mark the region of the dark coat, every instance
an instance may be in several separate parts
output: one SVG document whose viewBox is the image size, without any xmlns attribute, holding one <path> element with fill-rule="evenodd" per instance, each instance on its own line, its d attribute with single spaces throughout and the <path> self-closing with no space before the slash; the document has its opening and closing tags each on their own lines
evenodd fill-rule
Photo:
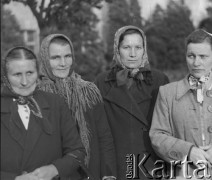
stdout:
<svg viewBox="0 0 212 180">
<path fill-rule="evenodd" d="M 84 116 L 89 128 L 90 132 L 90 157 L 87 174 L 91 176 L 96 180 L 99 180 L 103 178 L 101 177 L 108 176 L 117 176 L 116 167 L 116 161 L 114 145 L 113 139 L 109 125 L 107 119 L 105 112 L 103 103 L 97 103 L 92 109 L 88 108 Z M 76 173 L 72 176 L 76 179 L 80 178 L 79 177 L 79 173 Z"/>
<path fill-rule="evenodd" d="M 66 104 L 59 96 L 37 90 L 37 92 L 34 97 L 41 109 L 44 118 L 42 119 L 36 116 L 32 113 L 30 113 L 30 119 L 27 132 L 25 129 L 17 111 L 11 113 L 11 107 L 18 107 L 12 98 L 5 97 L 1 97 L 1 180 L 13 180 L 16 176 L 20 175 L 24 172 L 30 172 L 42 166 L 51 164 L 55 165 L 59 173 L 60 177 L 68 177 L 79 165 L 75 158 L 65 154 L 72 154 L 82 161 L 85 156 L 85 150 L 82 144 L 74 121 L 70 118 L 71 116 Z"/>
<path fill-rule="evenodd" d="M 154 163 L 157 158 L 152 148 L 148 133 L 150 128 L 152 115 L 159 87 L 160 86 L 168 83 L 168 78 L 163 74 L 157 71 L 152 70 L 153 81 L 152 85 L 147 85 L 142 81 L 140 90 L 138 88 L 135 82 L 129 90 L 126 86 L 117 86 L 116 79 L 108 79 L 108 72 L 102 74 L 97 77 L 96 83 L 101 92 L 104 100 L 107 117 L 111 128 L 117 154 L 118 174 L 118 179 L 122 180 L 126 179 L 127 164 L 126 163 L 126 154 L 134 154 L 136 158 L 135 157 L 135 162 L 139 163 L 138 161 L 143 158 L 144 154 L 150 153 L 151 155 L 147 160 L 144 165 L 146 169 L 150 172 L 154 167 Z M 141 170 L 134 168 L 134 176 L 140 179 L 145 179 L 145 177 Z M 141 157 L 138 157 L 139 153 Z"/>
<path fill-rule="evenodd" d="M 97 103 L 94 108 L 88 110 L 85 114 L 86 121 L 88 122 L 90 128 L 91 134 L 90 142 L 91 150 L 91 155 L 89 163 L 89 169 L 95 178 L 97 180 L 105 176 L 115 176 L 117 175 L 116 168 L 116 162 L 114 144 L 110 128 L 107 119 L 103 103 Z"/>
</svg>

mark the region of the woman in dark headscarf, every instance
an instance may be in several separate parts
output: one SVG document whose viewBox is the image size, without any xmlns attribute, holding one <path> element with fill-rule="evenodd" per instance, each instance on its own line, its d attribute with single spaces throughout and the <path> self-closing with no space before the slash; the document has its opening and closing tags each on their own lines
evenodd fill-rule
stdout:
<svg viewBox="0 0 212 180">
<path fill-rule="evenodd" d="M 104 100 L 106 113 L 107 115 L 114 139 L 117 154 L 118 174 L 117 179 L 135 178 L 144 179 L 150 177 L 149 171 L 153 169 L 156 158 L 151 146 L 148 134 L 151 122 L 152 114 L 159 86 L 167 83 L 168 81 L 167 77 L 163 74 L 150 68 L 147 53 L 147 49 L 146 38 L 142 30 L 134 26 L 126 26 L 121 28 L 116 32 L 114 42 L 114 48 L 113 67 L 107 72 L 103 73 L 97 77 L 96 83 L 101 92 Z M 140 154 L 140 160 L 146 155 L 151 154 L 149 158 L 146 160 L 142 171 L 138 169 L 138 164 L 131 169 L 126 162 L 130 159 L 130 162 L 138 162 L 136 157 Z"/>
<path fill-rule="evenodd" d="M 75 159 L 83 160 L 85 155 L 85 151 L 80 139 L 74 120 L 70 118 L 71 115 L 63 99 L 56 95 L 41 91 L 36 88 L 38 79 L 39 71 L 38 62 L 33 52 L 24 47 L 16 47 L 8 51 L 5 59 L 2 60 L 2 76 L 4 84 L 1 88 L 1 179 L 10 180 L 41 180 L 57 178 L 64 179 L 68 179 L 73 172 L 79 167 L 79 162 Z"/>
<path fill-rule="evenodd" d="M 84 81 L 78 74 L 74 72 L 75 59 L 73 46 L 69 38 L 61 34 L 51 34 L 42 41 L 40 51 L 40 59 L 42 63 L 42 70 L 44 75 L 39 88 L 45 91 L 58 94 L 65 99 L 70 110 L 78 126 L 82 142 L 86 150 L 87 154 L 85 161 L 85 165 L 88 167 L 89 171 L 95 179 L 115 179 L 116 173 L 116 162 L 113 141 L 110 129 L 106 117 L 103 104 L 102 103 L 102 98 L 98 89 L 94 83 Z M 79 175 L 75 174 L 76 178 Z"/>
</svg>

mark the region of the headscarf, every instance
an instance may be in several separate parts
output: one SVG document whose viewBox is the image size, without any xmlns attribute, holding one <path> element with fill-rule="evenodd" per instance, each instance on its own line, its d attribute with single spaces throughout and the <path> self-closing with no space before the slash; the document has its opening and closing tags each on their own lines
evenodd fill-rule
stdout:
<svg viewBox="0 0 212 180">
<path fill-rule="evenodd" d="M 79 132 L 81 137 L 82 142 L 86 150 L 87 155 L 85 158 L 85 164 L 88 165 L 90 157 L 90 142 L 89 144 L 90 135 L 89 124 L 86 122 L 84 114 L 88 109 L 92 109 L 98 102 L 102 102 L 102 98 L 100 92 L 94 83 L 82 80 L 80 75 L 74 72 L 74 66 L 75 62 L 74 51 L 72 43 L 69 38 L 62 34 L 52 34 L 43 39 L 41 44 L 40 53 L 40 58 L 42 66 L 42 70 L 44 77 L 40 83 L 39 88 L 45 91 L 54 93 L 58 94 L 64 98 L 67 103 L 70 110 L 79 128 Z M 63 37 L 69 42 L 72 53 L 73 64 L 72 65 L 68 77 L 64 78 L 59 78 L 53 75 L 49 60 L 49 46 L 52 40 L 57 37 Z"/>
<path fill-rule="evenodd" d="M 37 67 L 37 71 L 39 69 L 38 65 L 38 61 L 36 57 L 32 51 L 25 47 L 19 46 L 17 46 L 7 51 L 5 58 L 2 60 L 1 65 L 1 77 L 3 82 L 1 89 L 1 96 L 4 97 L 8 97 L 13 98 L 16 102 L 17 104 L 22 105 L 27 104 L 29 107 L 31 112 L 36 116 L 40 118 L 43 118 L 40 108 L 33 96 L 36 92 L 36 90 L 31 94 L 27 96 L 23 96 L 19 94 L 16 93 L 13 89 L 8 79 L 7 74 L 7 58 L 9 54 L 13 51 L 17 49 L 21 49 L 25 50 L 29 52 L 35 57 L 35 62 Z"/>
<path fill-rule="evenodd" d="M 147 46 L 146 37 L 143 31 L 137 27 L 130 25 L 129 26 L 125 26 L 119 29 L 118 30 L 115 34 L 114 41 L 114 54 L 113 59 L 111 73 L 110 72 L 109 76 L 114 76 L 114 72 L 115 74 L 118 86 L 120 85 L 127 84 L 128 87 L 130 87 L 133 79 L 137 81 L 138 82 L 144 80 L 147 84 L 151 84 L 152 79 L 151 74 L 150 64 L 149 64 L 147 52 Z M 138 30 L 141 34 L 143 41 L 143 45 L 144 51 L 141 62 L 142 62 L 139 66 L 134 69 L 128 69 L 123 63 L 120 57 L 119 48 L 119 44 L 120 36 L 126 31 L 130 29 L 133 29 Z"/>
</svg>

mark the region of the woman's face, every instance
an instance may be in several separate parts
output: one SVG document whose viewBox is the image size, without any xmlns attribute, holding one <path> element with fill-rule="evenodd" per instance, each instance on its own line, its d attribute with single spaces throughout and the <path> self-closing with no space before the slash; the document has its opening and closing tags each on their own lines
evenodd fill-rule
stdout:
<svg viewBox="0 0 212 180">
<path fill-rule="evenodd" d="M 142 63 L 144 51 L 143 43 L 143 39 L 141 36 L 141 35 L 134 33 L 135 34 L 131 34 L 125 35 L 123 40 L 120 44 L 119 48 L 120 58 L 124 66 L 128 68 L 135 68 L 139 67 Z"/>
<path fill-rule="evenodd" d="M 188 67 L 190 73 L 197 78 L 201 78 L 203 76 L 208 74 L 212 69 L 212 49 L 211 45 L 207 42 L 202 42 L 204 43 L 191 43 L 187 45 L 186 59 Z"/>
<path fill-rule="evenodd" d="M 14 91 L 16 93 L 22 96 L 27 96 L 31 94 L 32 94 L 36 87 L 38 76 L 37 68 L 36 67 L 36 62 L 37 61 L 33 60 L 17 59 L 19 60 L 14 59 L 16 60 L 11 60 L 8 62 L 7 63 L 7 76 L 12 88 Z"/>
</svg>

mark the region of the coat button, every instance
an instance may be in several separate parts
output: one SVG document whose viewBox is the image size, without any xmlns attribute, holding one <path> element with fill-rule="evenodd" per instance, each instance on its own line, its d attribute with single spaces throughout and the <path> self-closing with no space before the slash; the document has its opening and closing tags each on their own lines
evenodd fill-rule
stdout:
<svg viewBox="0 0 212 180">
<path fill-rule="evenodd" d="M 212 97 L 212 90 L 208 90 L 207 89 L 206 94 L 208 97 Z"/>
<path fill-rule="evenodd" d="M 212 133 L 212 126 L 209 126 L 208 128 L 208 132 L 211 133 Z"/>
<path fill-rule="evenodd" d="M 212 113 L 212 106 L 210 104 L 208 107 L 208 111 Z"/>
</svg>

